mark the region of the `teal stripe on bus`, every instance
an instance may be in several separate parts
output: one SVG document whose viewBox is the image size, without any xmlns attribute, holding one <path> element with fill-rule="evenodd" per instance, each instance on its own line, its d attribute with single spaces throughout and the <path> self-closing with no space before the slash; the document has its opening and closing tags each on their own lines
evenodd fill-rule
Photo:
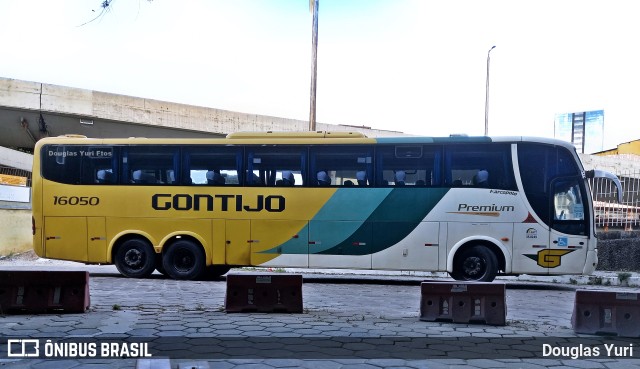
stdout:
<svg viewBox="0 0 640 369">
<path fill-rule="evenodd" d="M 309 236 L 310 245 L 306 245 L 298 240 L 290 240 L 263 253 L 343 255 L 366 255 L 381 251 L 394 245 L 409 235 L 444 196 L 450 190 L 446 188 L 422 188 L 408 187 L 402 188 L 359 189 L 360 193 L 357 197 L 353 196 L 355 189 L 339 189 L 318 213 L 299 233 Z"/>
<path fill-rule="evenodd" d="M 262 252 L 267 253 L 297 254 L 318 253 L 342 243 L 348 238 L 359 231 L 363 224 L 380 205 L 394 188 L 339 188 L 307 225 L 300 230 L 299 234 L 309 235 L 309 241 L 313 242 L 309 248 L 295 240 L 290 240 L 278 246 Z"/>
<path fill-rule="evenodd" d="M 395 188 L 392 192 L 360 227 L 342 242 L 330 248 L 323 247 L 323 251 L 314 253 L 329 255 L 364 255 L 378 252 L 394 245 L 409 235 L 444 196 L 450 190 L 446 188 Z"/>
<path fill-rule="evenodd" d="M 392 192 L 393 188 L 340 188 L 335 193 L 318 212 L 311 221 L 328 221 L 343 220 L 364 221 L 368 219 L 371 215 Z"/>
</svg>

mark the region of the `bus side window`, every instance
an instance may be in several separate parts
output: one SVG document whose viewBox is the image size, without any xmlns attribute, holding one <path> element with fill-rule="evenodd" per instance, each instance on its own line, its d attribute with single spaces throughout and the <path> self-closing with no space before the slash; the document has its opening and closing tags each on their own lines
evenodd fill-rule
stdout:
<svg viewBox="0 0 640 369">
<path fill-rule="evenodd" d="M 186 146 L 182 148 L 182 184 L 186 185 L 231 186 L 236 186 L 240 184 L 241 177 L 242 153 L 242 148 L 233 146 L 196 145 L 198 146 Z"/>
<path fill-rule="evenodd" d="M 302 147 L 279 145 L 264 147 L 247 147 L 246 164 L 247 174 L 245 184 L 249 186 L 301 186 L 304 184 L 306 165 L 306 149 Z"/>
<path fill-rule="evenodd" d="M 364 146 L 318 146 L 310 148 L 310 164 L 312 177 L 310 182 L 311 186 L 339 186 L 346 187 L 365 186 L 369 185 L 369 178 L 373 178 L 373 151 L 371 147 L 362 145 Z"/>
<path fill-rule="evenodd" d="M 179 151 L 177 146 L 163 145 L 141 145 L 137 146 L 131 146 L 123 148 L 122 165 L 122 174 L 124 180 L 134 184 L 175 184 L 177 180 L 176 176 L 179 165 Z"/>
<path fill-rule="evenodd" d="M 469 144 L 461 145 L 460 144 L 445 146 L 444 168 L 445 180 L 445 186 L 452 187 L 460 187 L 458 180 L 460 180 L 462 187 L 471 187 L 492 188 L 508 190 L 516 190 L 514 175 L 512 167 L 511 154 L 511 148 L 510 144 Z"/>
<path fill-rule="evenodd" d="M 435 186 L 440 186 L 440 166 L 442 147 L 439 145 L 380 145 L 377 150 L 377 170 L 378 186 L 385 187 L 389 186 L 393 187 L 412 186 L 418 187 Z"/>
</svg>

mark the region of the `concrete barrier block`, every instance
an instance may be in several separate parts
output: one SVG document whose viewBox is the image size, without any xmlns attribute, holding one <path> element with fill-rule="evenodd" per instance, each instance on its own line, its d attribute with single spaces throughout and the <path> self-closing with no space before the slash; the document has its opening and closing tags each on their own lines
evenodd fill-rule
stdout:
<svg viewBox="0 0 640 369">
<path fill-rule="evenodd" d="M 225 301 L 225 312 L 279 312 L 302 313 L 303 309 L 302 288 L 302 275 L 294 274 L 228 274 L 226 277 L 227 281 Z"/>
<path fill-rule="evenodd" d="M 585 290 L 577 290 L 575 295 L 574 310 L 572 316 L 572 327 L 576 333 L 617 335 L 623 337 L 640 337 L 640 304 L 639 293 L 635 292 L 617 291 Z"/>
<path fill-rule="evenodd" d="M 90 305 L 89 278 L 89 273 L 81 271 L 0 271 L 0 310 L 4 313 L 26 313 L 31 314 L 55 312 L 72 313 L 84 313 Z"/>
<path fill-rule="evenodd" d="M 421 286 L 420 321 L 447 321 L 455 323 L 474 323 L 501 326 L 506 325 L 506 289 L 505 284 L 497 283 L 425 281 Z"/>
</svg>

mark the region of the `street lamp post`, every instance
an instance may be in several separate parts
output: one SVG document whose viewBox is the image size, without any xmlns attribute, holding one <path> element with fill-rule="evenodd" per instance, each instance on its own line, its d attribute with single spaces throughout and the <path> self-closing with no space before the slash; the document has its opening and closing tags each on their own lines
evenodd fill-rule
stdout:
<svg viewBox="0 0 640 369">
<path fill-rule="evenodd" d="M 311 77 L 310 100 L 309 129 L 309 131 L 316 131 L 316 98 L 317 66 L 317 54 L 318 32 L 318 12 L 319 0 L 310 0 L 310 9 L 312 13 L 312 52 Z"/>
<path fill-rule="evenodd" d="M 490 61 L 490 52 L 497 46 L 493 45 L 488 51 L 487 56 L 487 63 L 486 84 L 486 88 L 485 109 L 485 124 L 484 135 L 488 137 L 488 121 L 489 99 L 489 83 Z"/>
</svg>

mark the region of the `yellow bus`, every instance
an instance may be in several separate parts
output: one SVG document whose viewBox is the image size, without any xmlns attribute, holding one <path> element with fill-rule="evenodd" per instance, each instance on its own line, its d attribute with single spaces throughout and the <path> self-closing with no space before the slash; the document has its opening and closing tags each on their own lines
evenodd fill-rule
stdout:
<svg viewBox="0 0 640 369">
<path fill-rule="evenodd" d="M 446 271 L 457 280 L 492 281 L 496 275 L 533 274 L 592 274 L 598 259 L 593 209 L 587 177 L 606 177 L 613 180 L 621 194 L 620 183 L 614 175 L 599 171 L 585 172 L 573 146 L 561 141 L 540 138 L 430 137 L 367 138 L 362 134 L 348 132 L 244 132 L 217 139 L 98 139 L 70 136 L 41 139 L 35 146 L 32 185 L 34 250 L 40 257 L 114 265 L 126 277 L 147 277 L 156 270 L 175 279 L 195 279 L 207 273 L 221 276 L 231 268 L 242 266 Z"/>
</svg>

